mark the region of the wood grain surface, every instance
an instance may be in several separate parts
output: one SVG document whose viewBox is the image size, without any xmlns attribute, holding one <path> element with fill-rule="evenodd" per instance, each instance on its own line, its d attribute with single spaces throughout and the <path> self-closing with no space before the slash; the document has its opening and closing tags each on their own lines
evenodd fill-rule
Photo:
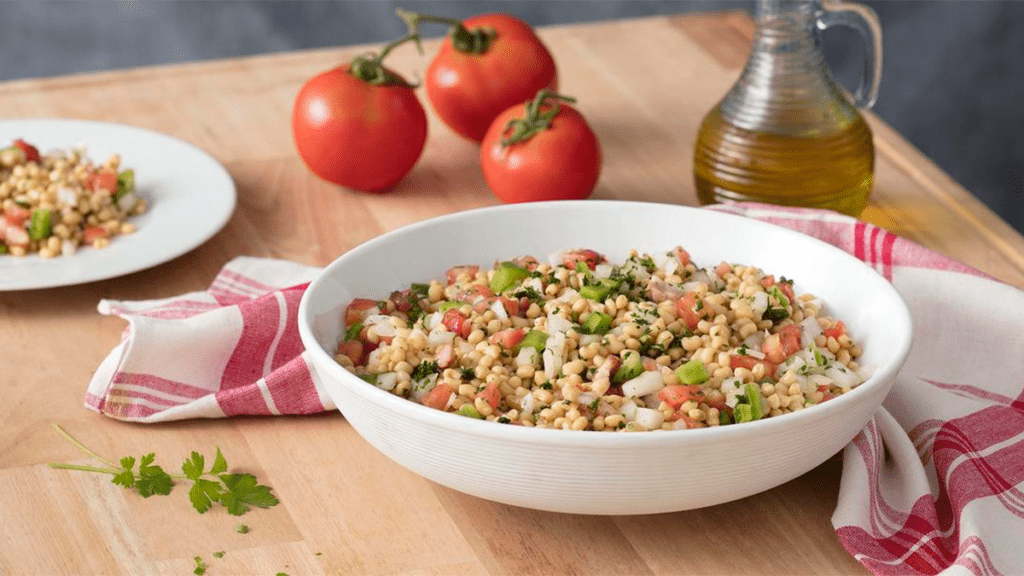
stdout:
<svg viewBox="0 0 1024 576">
<path fill-rule="evenodd" d="M 128 123 L 164 132 L 202 147 L 226 165 L 239 187 L 239 208 L 225 229 L 201 248 L 163 265 L 118 279 L 65 288 L 0 294 L 0 478 L 0 574 L 191 574 L 196 554 L 206 559 L 209 574 L 616 574 L 828 574 L 865 572 L 840 546 L 829 520 L 837 498 L 840 461 L 837 456 L 811 472 L 767 493 L 703 510 L 639 517 L 591 517 L 538 512 L 487 502 L 437 486 L 399 467 L 372 448 L 337 413 L 306 417 L 242 418 L 145 426 L 117 423 L 82 408 L 85 386 L 98 363 L 118 341 L 124 322 L 95 312 L 99 298 L 153 299 L 205 288 L 223 264 L 239 254 L 285 258 L 319 266 L 380 233 L 433 216 L 496 203 L 480 176 L 477 147 L 453 135 L 431 114 L 428 147 L 416 168 L 395 190 L 380 196 L 340 190 L 313 177 L 298 160 L 290 138 L 289 118 L 293 99 L 303 80 L 368 48 L 352 47 L 0 84 L 0 107 L 8 117 L 63 117 Z M 715 13 L 549 28 L 540 32 L 557 60 L 563 91 L 574 96 L 602 142 L 606 163 L 595 197 L 695 204 L 691 149 L 700 120 L 735 81 L 749 48 L 752 26 L 743 13 Z M 1024 239 L 875 116 L 869 116 L 878 152 L 875 190 L 865 218 L 1019 286 L 1024 286 Z M 48 469 L 47 461 L 85 462 L 49 428 L 56 421 L 96 451 L 110 457 L 154 451 L 172 467 L 195 448 L 209 453 L 219 444 L 235 469 L 254 472 L 274 489 L 283 504 L 244 516 L 251 533 L 235 533 L 236 518 L 219 511 L 196 515 L 181 488 L 168 497 L 141 498 L 109 483 L 107 477 Z M 396 51 L 390 65 L 411 76 L 428 62 L 409 48 Z"/>
</svg>

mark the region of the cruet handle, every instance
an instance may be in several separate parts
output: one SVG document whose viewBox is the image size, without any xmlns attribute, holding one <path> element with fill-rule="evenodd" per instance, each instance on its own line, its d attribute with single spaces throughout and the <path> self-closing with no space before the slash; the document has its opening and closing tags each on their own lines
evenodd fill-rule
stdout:
<svg viewBox="0 0 1024 576">
<path fill-rule="evenodd" d="M 870 7 L 860 4 L 835 0 L 820 0 L 820 10 L 816 16 L 816 26 L 820 31 L 835 25 L 846 26 L 858 31 L 863 38 L 865 49 L 864 73 L 855 95 L 855 105 L 860 108 L 871 108 L 877 99 L 882 69 L 882 36 L 881 27 L 876 13 Z"/>
</svg>

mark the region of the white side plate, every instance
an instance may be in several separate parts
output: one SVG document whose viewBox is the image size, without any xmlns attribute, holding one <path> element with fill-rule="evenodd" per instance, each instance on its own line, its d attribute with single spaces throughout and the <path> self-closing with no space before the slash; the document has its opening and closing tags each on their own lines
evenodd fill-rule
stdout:
<svg viewBox="0 0 1024 576">
<path fill-rule="evenodd" d="M 85 144 L 87 154 L 94 162 L 101 163 L 113 153 L 121 154 L 121 167 L 135 169 L 137 193 L 148 202 L 147 213 L 128 220 L 136 225 L 137 233 L 113 238 L 108 248 L 100 250 L 84 247 L 72 256 L 44 260 L 33 254 L 20 258 L 0 254 L 0 291 L 35 289 L 78 284 L 125 275 L 169 261 L 199 246 L 224 227 L 236 206 L 236 188 L 226 169 L 211 156 L 190 144 L 163 134 L 131 126 L 91 121 L 44 119 L 0 121 L 0 147 L 7 147 L 14 139 L 21 138 L 38 147 L 41 153 Z"/>
</svg>

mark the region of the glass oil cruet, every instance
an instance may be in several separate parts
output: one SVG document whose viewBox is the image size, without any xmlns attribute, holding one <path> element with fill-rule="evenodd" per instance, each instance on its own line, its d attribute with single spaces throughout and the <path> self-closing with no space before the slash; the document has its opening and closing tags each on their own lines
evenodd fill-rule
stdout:
<svg viewBox="0 0 1024 576">
<path fill-rule="evenodd" d="M 715 108 L 705 117 L 697 138 L 694 157 L 696 186 L 701 203 L 748 201 L 833 209 L 856 217 L 866 205 L 873 183 L 874 149 L 870 129 L 856 108 L 870 108 L 877 96 L 881 70 L 881 28 L 873 9 L 859 4 L 829 0 L 758 0 L 752 52 L 738 81 Z M 825 64 L 820 45 L 822 30 L 834 25 L 848 26 L 862 34 L 865 48 L 865 71 L 852 104 L 836 83 Z"/>
</svg>

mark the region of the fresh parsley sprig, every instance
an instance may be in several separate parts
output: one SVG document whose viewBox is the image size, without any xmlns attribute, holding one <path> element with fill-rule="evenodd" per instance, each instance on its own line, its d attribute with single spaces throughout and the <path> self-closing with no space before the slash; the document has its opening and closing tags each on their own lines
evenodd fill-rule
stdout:
<svg viewBox="0 0 1024 576">
<path fill-rule="evenodd" d="M 82 452 L 104 465 L 94 466 L 61 463 L 49 463 L 50 468 L 110 474 L 113 483 L 135 491 L 144 498 L 154 495 L 169 495 L 177 481 L 193 482 L 188 495 L 193 507 L 201 514 L 207 511 L 216 503 L 220 503 L 232 515 L 242 515 L 252 507 L 268 508 L 279 503 L 268 486 L 258 485 L 255 475 L 243 473 L 227 473 L 228 465 L 218 446 L 213 463 L 209 470 L 205 470 L 205 458 L 194 450 L 181 466 L 184 476 L 170 474 L 154 463 L 156 454 L 150 452 L 138 459 L 132 456 L 124 456 L 117 464 L 100 456 L 83 445 L 60 426 L 53 423 L 55 430 Z"/>
</svg>

